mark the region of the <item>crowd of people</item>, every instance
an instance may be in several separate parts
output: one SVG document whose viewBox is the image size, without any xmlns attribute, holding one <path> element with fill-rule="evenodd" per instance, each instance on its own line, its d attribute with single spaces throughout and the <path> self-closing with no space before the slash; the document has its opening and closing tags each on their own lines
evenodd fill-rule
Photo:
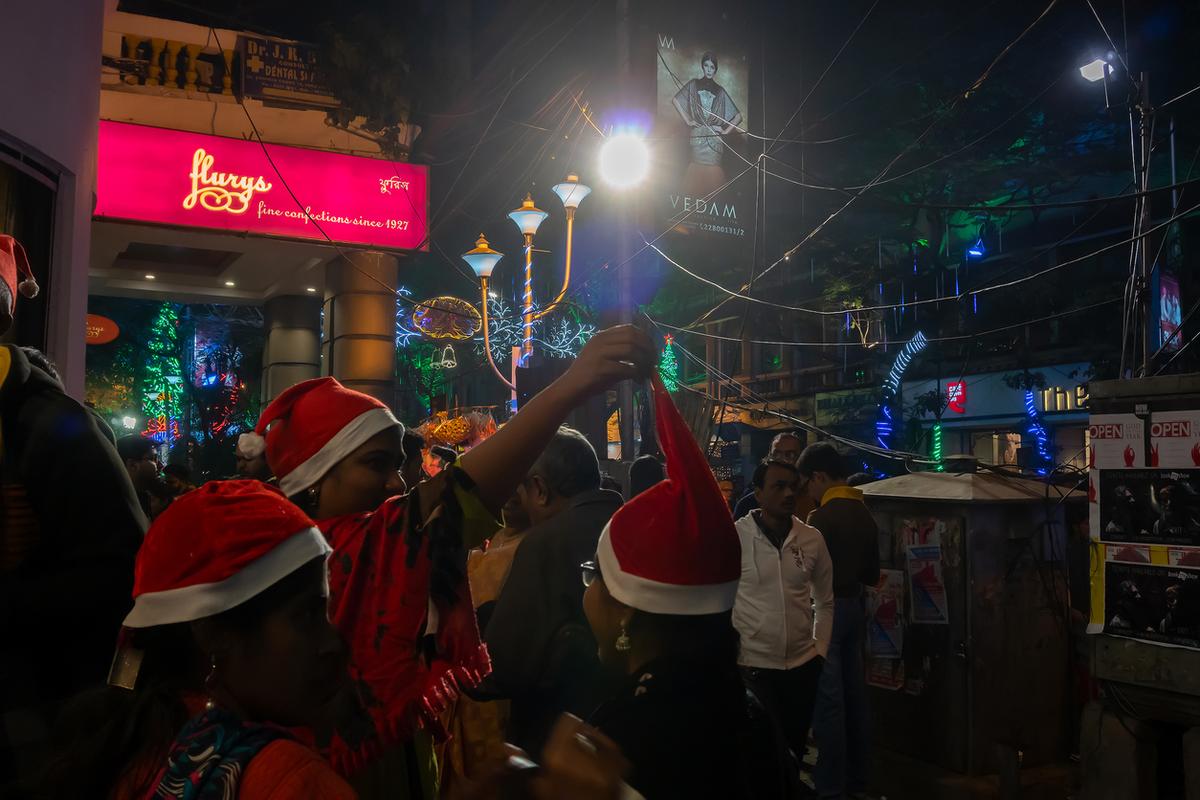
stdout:
<svg viewBox="0 0 1200 800">
<path fill-rule="evenodd" d="M 152 442 L 138 436 L 114 441 L 100 419 L 66 394 L 52 367 L 18 347 L 0 345 L 0 624 L 9 647 L 0 663 L 0 794 L 6 797 L 88 798 L 769 798 L 861 796 L 866 787 L 868 733 L 863 666 L 864 592 L 879 576 L 876 528 L 836 449 L 782 434 L 754 473 L 752 496 L 735 517 L 695 440 L 653 370 L 657 355 L 647 335 L 629 325 L 594 335 L 568 370 L 482 443 L 463 453 L 438 453 L 436 476 L 425 469 L 429 448 L 379 401 L 324 377 L 297 384 L 276 397 L 237 444 L 238 477 L 193 487 L 186 468 L 159 465 Z M 660 454 L 633 462 L 624 493 L 613 490 L 588 439 L 561 424 L 587 398 L 623 380 L 650 380 Z M 0 331 L 9 321 L 18 295 L 13 248 L 0 238 Z M 810 787 L 801 777 L 811 729 L 819 751 Z"/>
</svg>

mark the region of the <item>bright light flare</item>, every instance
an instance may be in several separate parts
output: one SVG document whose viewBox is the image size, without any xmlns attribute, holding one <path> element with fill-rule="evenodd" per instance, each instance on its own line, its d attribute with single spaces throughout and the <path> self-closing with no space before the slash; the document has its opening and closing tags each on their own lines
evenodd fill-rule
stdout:
<svg viewBox="0 0 1200 800">
<path fill-rule="evenodd" d="M 1080 74 L 1086 79 L 1091 82 L 1097 82 L 1104 79 L 1107 74 L 1111 74 L 1112 68 L 1104 59 L 1099 58 L 1079 68 Z"/>
<path fill-rule="evenodd" d="M 611 186 L 618 189 L 629 189 L 639 184 L 648 176 L 650 164 L 650 153 L 645 141 L 642 137 L 631 134 L 617 134 L 607 138 L 601 148 L 599 156 L 599 172 L 603 179 Z"/>
</svg>

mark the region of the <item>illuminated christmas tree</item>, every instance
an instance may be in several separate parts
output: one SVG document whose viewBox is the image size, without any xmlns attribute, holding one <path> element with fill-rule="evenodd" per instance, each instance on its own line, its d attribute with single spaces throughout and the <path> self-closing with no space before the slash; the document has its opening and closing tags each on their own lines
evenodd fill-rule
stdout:
<svg viewBox="0 0 1200 800">
<path fill-rule="evenodd" d="M 673 349 L 673 337 L 668 334 L 665 338 L 665 345 L 658 366 L 660 377 L 666 389 L 670 392 L 677 392 L 679 382 L 678 365 Z"/>
<path fill-rule="evenodd" d="M 148 419 L 147 427 L 141 434 L 160 443 L 169 443 L 180 437 L 179 423 L 181 416 L 182 365 L 179 356 L 179 307 L 169 303 L 163 303 L 152 323 L 146 345 L 149 354 L 140 377 L 143 400 L 142 410 Z"/>
</svg>

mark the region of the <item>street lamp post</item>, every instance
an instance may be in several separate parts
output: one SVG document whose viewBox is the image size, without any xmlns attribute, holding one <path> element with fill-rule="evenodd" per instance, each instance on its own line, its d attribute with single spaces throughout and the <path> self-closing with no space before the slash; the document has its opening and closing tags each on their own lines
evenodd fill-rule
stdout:
<svg viewBox="0 0 1200 800">
<path fill-rule="evenodd" d="M 1150 206 L 1148 194 L 1150 187 L 1150 160 L 1152 152 L 1152 125 L 1155 111 L 1150 101 L 1149 74 L 1143 70 L 1135 80 L 1132 72 L 1126 69 L 1126 75 L 1137 95 L 1136 103 L 1130 107 L 1132 139 L 1132 116 L 1135 109 L 1139 117 L 1139 142 L 1132 159 L 1136 190 L 1139 194 L 1138 205 L 1134 226 L 1135 232 L 1134 253 L 1138 254 L 1136 279 L 1134 283 L 1134 302 L 1137 306 L 1140 323 L 1135 329 L 1134 336 L 1135 348 L 1139 327 L 1141 338 L 1141 373 L 1145 378 L 1150 375 L 1151 348 L 1150 339 L 1151 302 L 1150 281 L 1151 267 L 1148 243 L 1145 232 L 1150 226 Z M 1079 68 L 1081 75 L 1090 82 L 1101 82 L 1104 86 L 1106 109 L 1109 105 L 1107 86 L 1109 77 L 1114 73 L 1113 67 L 1106 59 L 1097 59 Z M 1122 342 L 1121 375 L 1125 374 L 1125 343 Z"/>
<path fill-rule="evenodd" d="M 525 274 L 523 294 L 523 332 L 521 348 L 521 360 L 524 364 L 533 352 L 532 333 L 534 320 L 532 280 L 532 262 L 533 240 L 539 226 L 549 215 L 535 206 L 531 196 L 528 194 L 521 207 L 509 213 L 510 217 L 524 236 Z"/>
<path fill-rule="evenodd" d="M 490 248 L 487 240 L 481 232 L 476 243 L 476 247 L 461 256 L 468 264 L 480 280 L 481 288 L 481 302 L 482 324 L 486 357 L 497 378 L 511 390 L 515 400 L 516 386 L 501 373 L 494 360 L 490 347 L 490 334 L 488 318 L 488 303 L 489 297 L 488 282 L 497 263 L 503 258 L 503 254 Z"/>
<path fill-rule="evenodd" d="M 561 288 L 551 303 L 536 312 L 533 307 L 532 274 L 533 239 L 540 225 L 549 215 L 535 206 L 532 197 L 528 194 L 521 207 L 508 214 L 524 236 L 525 276 L 522 301 L 522 340 L 520 348 L 513 348 L 522 364 L 533 353 L 532 329 L 534 322 L 546 316 L 563 301 L 570 284 L 573 243 L 573 223 L 577 209 L 592 190 L 580 182 L 577 175 L 569 174 L 563 182 L 554 186 L 553 190 L 562 203 L 566 214 L 567 228 L 564 273 Z M 516 399 L 515 379 L 506 378 L 496 365 L 490 348 L 489 305 L 488 283 L 491 275 L 503 255 L 491 248 L 481 232 L 475 248 L 460 256 L 467 262 L 481 282 L 481 306 L 485 351 L 493 372 L 513 392 L 512 399 Z"/>
</svg>

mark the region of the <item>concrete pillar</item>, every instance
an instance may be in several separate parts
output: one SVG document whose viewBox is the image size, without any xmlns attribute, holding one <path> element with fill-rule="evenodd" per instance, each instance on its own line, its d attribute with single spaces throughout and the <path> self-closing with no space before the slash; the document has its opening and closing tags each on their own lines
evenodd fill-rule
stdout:
<svg viewBox="0 0 1200 800">
<path fill-rule="evenodd" d="M 339 258 L 327 265 L 325 311 L 322 346 L 324 357 L 324 373 L 332 375 L 348 387 L 374 396 L 392 408 L 395 402 L 395 325 L 398 264 L 395 256 L 377 252 L 352 253 L 353 265 Z"/>
<path fill-rule="evenodd" d="M 268 402 L 292 385 L 320 375 L 320 322 L 321 300 L 314 296 L 281 295 L 272 298 L 264 304 L 264 325 L 266 333 L 263 356 L 262 400 Z"/>
</svg>

